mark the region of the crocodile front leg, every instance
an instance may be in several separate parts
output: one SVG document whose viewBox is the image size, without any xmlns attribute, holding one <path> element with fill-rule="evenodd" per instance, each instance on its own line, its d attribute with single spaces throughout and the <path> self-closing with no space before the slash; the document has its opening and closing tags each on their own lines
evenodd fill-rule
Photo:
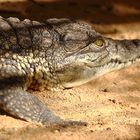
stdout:
<svg viewBox="0 0 140 140">
<path fill-rule="evenodd" d="M 29 121 L 46 124 L 51 123 L 58 123 L 62 120 L 61 119 L 53 114 L 38 98 L 25 91 L 18 87 L 13 87 L 13 88 L 1 90 L 0 93 L 0 104 L 1 104 L 3 109 L 9 113 L 22 119 Z"/>
<path fill-rule="evenodd" d="M 23 88 L 26 84 L 27 78 L 25 75 L 17 75 L 18 73 L 18 68 L 16 71 L 16 67 L 13 71 L 13 69 L 10 71 L 8 70 L 9 66 L 8 67 L 2 68 L 1 67 L 0 76 L 0 108 L 4 110 L 10 114 L 14 116 L 22 119 L 28 121 L 36 123 L 40 123 L 47 126 L 50 125 L 58 125 L 62 126 L 77 125 L 86 125 L 86 123 L 82 122 L 70 121 L 66 121 L 57 116 L 44 104 L 36 97 L 31 94 L 23 89 Z M 2 73 L 4 72 L 5 74 Z"/>
</svg>

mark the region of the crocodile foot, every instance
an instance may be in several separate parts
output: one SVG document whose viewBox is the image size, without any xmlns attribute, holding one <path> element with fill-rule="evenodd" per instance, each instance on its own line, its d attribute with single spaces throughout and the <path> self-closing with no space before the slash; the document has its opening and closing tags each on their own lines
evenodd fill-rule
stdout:
<svg viewBox="0 0 140 140">
<path fill-rule="evenodd" d="M 12 88 L 14 89 L 10 89 L 0 90 L 0 104 L 2 108 L 3 109 L 10 114 L 14 116 L 22 119 L 28 121 L 45 125 L 46 126 L 59 126 L 63 127 L 72 126 L 78 125 L 76 126 L 86 126 L 87 124 L 86 122 L 76 121 L 66 121 L 57 116 L 44 104 L 35 96 L 34 96 L 26 91 L 25 91 L 20 88 Z"/>
</svg>

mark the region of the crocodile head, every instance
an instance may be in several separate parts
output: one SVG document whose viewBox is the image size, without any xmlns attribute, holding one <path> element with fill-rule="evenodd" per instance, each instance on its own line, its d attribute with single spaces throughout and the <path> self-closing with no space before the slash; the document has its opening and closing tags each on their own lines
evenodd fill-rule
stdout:
<svg viewBox="0 0 140 140">
<path fill-rule="evenodd" d="M 100 34 L 91 28 L 89 25 L 81 23 L 69 23 L 58 27 L 55 27 L 55 29 L 59 35 L 59 38 L 58 49 L 56 49 L 54 54 L 55 58 L 55 66 L 56 66 L 55 70 L 62 84 L 65 88 L 69 88 L 80 85 L 109 72 L 120 69 L 133 63 L 140 59 L 140 40 L 115 40 L 108 38 L 104 37 Z"/>
</svg>

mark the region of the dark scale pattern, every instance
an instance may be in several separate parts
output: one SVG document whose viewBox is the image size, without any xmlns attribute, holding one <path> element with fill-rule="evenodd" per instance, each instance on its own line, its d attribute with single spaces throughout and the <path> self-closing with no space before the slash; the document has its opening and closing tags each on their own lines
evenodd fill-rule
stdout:
<svg viewBox="0 0 140 140">
<path fill-rule="evenodd" d="M 68 19 L 50 19 L 43 23 L 26 19 L 23 22 L 16 18 L 9 18 L 7 19 L 0 17 L 0 108 L 14 116 L 29 121 L 46 125 L 54 124 L 61 125 L 85 125 L 85 122 L 67 121 L 61 119 L 51 111 L 36 97 L 26 91 L 29 88 L 36 90 L 48 89 L 69 88 L 85 83 L 91 80 L 95 77 L 97 77 L 106 73 L 129 65 L 140 59 L 140 40 L 123 40 L 125 41 L 114 40 L 103 37 L 88 25 L 84 23 L 75 22 Z"/>
</svg>

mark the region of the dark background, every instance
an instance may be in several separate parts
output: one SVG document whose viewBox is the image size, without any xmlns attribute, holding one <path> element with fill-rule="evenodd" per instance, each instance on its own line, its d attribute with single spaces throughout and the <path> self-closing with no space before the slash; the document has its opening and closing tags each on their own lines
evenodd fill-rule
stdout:
<svg viewBox="0 0 140 140">
<path fill-rule="evenodd" d="M 47 18 L 57 17 L 58 18 L 64 17 L 81 20 L 87 20 L 93 23 L 102 24 L 123 23 L 136 22 L 140 22 L 140 1 L 138 0 L 76 0 L 46 0 L 43 1 L 41 0 L 36 1 L 32 0 L 10 0 L 8 1 L 4 0 L 0 0 L 0 15 L 4 16 L 5 17 L 14 16 L 19 17 L 23 19 L 25 18 L 29 18 L 35 20 L 44 20 Z"/>
</svg>

